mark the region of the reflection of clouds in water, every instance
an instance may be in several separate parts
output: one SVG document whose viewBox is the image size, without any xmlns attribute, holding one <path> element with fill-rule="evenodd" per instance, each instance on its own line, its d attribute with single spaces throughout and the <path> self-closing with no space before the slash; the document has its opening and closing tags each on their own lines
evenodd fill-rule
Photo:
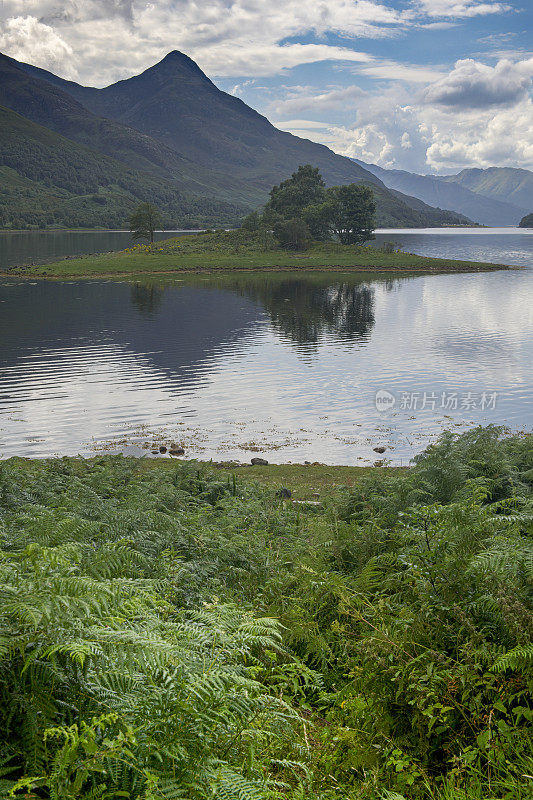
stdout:
<svg viewBox="0 0 533 800">
<path fill-rule="evenodd" d="M 372 449 L 378 439 L 396 448 L 387 452 L 396 462 L 409 456 L 446 425 L 462 425 L 464 421 L 509 422 L 521 428 L 531 423 L 531 409 L 526 393 L 533 383 L 530 276 L 526 272 L 368 279 L 343 275 L 296 277 L 283 276 L 190 278 L 182 285 L 80 283 L 18 287 L 16 297 L 1 289 L 2 299 L 10 298 L 6 315 L 0 321 L 0 429 L 3 433 L 0 453 L 28 455 L 83 451 L 91 439 L 118 439 L 145 426 L 186 443 L 188 456 L 250 459 L 250 452 L 238 447 L 256 440 L 274 462 L 316 460 L 332 463 L 355 463 L 375 459 Z M 456 412 L 446 421 L 443 411 L 411 414 L 398 409 L 381 416 L 373 405 L 376 391 L 382 387 L 395 392 L 485 389 L 501 389 L 503 402 L 490 414 Z M 148 433 L 135 433 L 141 442 Z"/>
<path fill-rule="evenodd" d="M 477 275 L 457 276 L 455 287 L 442 281 L 438 282 L 436 290 L 426 283 L 424 290 L 424 307 L 426 311 L 426 323 L 431 332 L 430 341 L 436 356 L 446 362 L 446 368 L 456 368 L 463 364 L 468 370 L 465 376 L 492 381 L 495 386 L 514 385 L 526 382 L 529 371 L 528 361 L 524 348 L 531 350 L 533 326 L 533 284 L 526 273 L 493 273 L 486 276 L 484 281 L 480 281 Z"/>
<path fill-rule="evenodd" d="M 423 296 L 426 320 L 433 325 L 438 322 L 437 316 L 440 311 L 449 326 L 462 330 L 466 329 L 482 333 L 492 331 L 501 333 L 520 332 L 525 325 L 533 321 L 533 283 L 530 272 L 520 272 L 511 271 L 487 273 L 483 275 L 475 274 L 448 276 L 435 276 L 435 282 L 425 278 Z M 449 280 L 442 279 L 449 276 Z"/>
<path fill-rule="evenodd" d="M 474 331 L 482 335 L 486 332 L 514 333 L 520 331 L 532 321 L 533 296 L 533 282 L 529 273 L 512 272 L 477 273 L 458 275 L 443 275 L 421 276 L 401 284 L 400 288 L 387 295 L 380 293 L 379 309 L 383 312 L 389 312 L 397 316 L 396 322 L 409 322 L 412 331 L 431 335 L 441 331 Z"/>
<path fill-rule="evenodd" d="M 523 349 L 530 346 L 533 324 L 533 285 L 528 273 L 497 273 L 422 277 L 406 285 L 391 295 L 379 294 L 377 301 L 379 334 L 396 339 L 401 346 L 403 359 L 406 350 L 417 348 L 425 354 L 424 367 L 430 370 L 432 362 L 443 371 L 469 380 L 489 376 L 499 385 L 503 382 L 518 382 L 524 379 L 523 369 L 528 370 L 528 362 Z"/>
<path fill-rule="evenodd" d="M 497 373 L 500 379 L 506 374 L 506 380 L 521 381 L 520 377 L 515 371 L 520 369 L 520 359 L 515 342 L 509 339 L 504 340 L 500 337 L 485 338 L 481 341 L 472 334 L 454 338 L 453 336 L 440 338 L 434 346 L 438 353 L 437 357 L 445 359 L 451 365 L 455 364 L 465 366 L 470 362 L 475 364 L 478 371 L 485 371 L 494 372 L 494 365 L 497 364 Z"/>
<path fill-rule="evenodd" d="M 0 454 L 12 454 L 24 451 L 28 455 L 52 453 L 68 453 L 87 452 L 85 444 L 93 439 L 104 438 L 119 433 L 127 422 L 149 418 L 154 407 L 177 413 L 183 400 L 172 384 L 168 385 L 165 374 L 152 366 L 149 354 L 133 354 L 116 345 L 110 344 L 96 348 L 91 347 L 49 351 L 45 357 L 27 358 L 13 369 L 0 371 L 3 398 L 0 404 L 0 428 L 3 432 Z M 27 436 L 40 438 L 41 442 L 24 446 Z"/>
</svg>

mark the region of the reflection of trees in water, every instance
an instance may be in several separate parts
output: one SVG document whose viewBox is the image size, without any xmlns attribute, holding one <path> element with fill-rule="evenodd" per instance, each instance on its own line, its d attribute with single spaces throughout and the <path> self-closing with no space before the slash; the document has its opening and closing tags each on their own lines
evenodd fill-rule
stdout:
<svg viewBox="0 0 533 800">
<path fill-rule="evenodd" d="M 246 277 L 233 278 L 214 276 L 210 282 L 210 288 L 215 287 L 252 299 L 261 305 L 271 318 L 273 327 L 296 344 L 317 344 L 324 335 L 329 334 L 340 340 L 351 341 L 368 341 L 375 321 L 374 312 L 375 301 L 373 283 L 369 284 L 361 280 L 350 282 L 332 276 L 327 278 L 270 278 L 250 279 Z M 138 283 L 131 285 L 131 301 L 143 316 L 152 316 L 160 309 L 164 292 L 170 288 L 164 284 Z M 399 281 L 388 278 L 379 282 L 388 292 L 399 286 Z M 209 325 L 209 320 L 204 319 L 203 326 Z M 210 312 L 216 314 L 217 308 L 213 307 Z M 202 282 L 201 289 L 205 290 L 206 284 Z"/>
<path fill-rule="evenodd" d="M 402 281 L 399 279 L 388 278 L 383 282 L 386 292 L 390 292 L 396 289 L 401 285 Z M 404 283 L 405 282 L 406 278 L 403 278 Z"/>
<path fill-rule="evenodd" d="M 298 344 L 315 343 L 327 332 L 341 339 L 348 341 L 368 339 L 374 324 L 374 290 L 364 284 L 331 283 L 327 285 L 320 285 L 306 280 L 290 280 L 246 287 L 245 292 L 261 302 L 270 316 L 274 325 L 278 330 Z"/>
<path fill-rule="evenodd" d="M 163 293 L 163 290 L 152 285 L 139 283 L 134 283 L 131 288 L 131 303 L 136 306 L 140 313 L 145 316 L 149 316 L 155 313 L 161 305 Z"/>
</svg>

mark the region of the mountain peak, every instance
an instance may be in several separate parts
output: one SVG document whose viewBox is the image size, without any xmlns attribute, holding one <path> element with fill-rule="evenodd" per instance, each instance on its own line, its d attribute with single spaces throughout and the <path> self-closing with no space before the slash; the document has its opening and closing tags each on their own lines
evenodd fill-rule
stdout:
<svg viewBox="0 0 533 800">
<path fill-rule="evenodd" d="M 145 73 L 158 74 L 174 74 L 178 73 L 192 75 L 202 78 L 206 81 L 211 82 L 205 74 L 194 60 L 181 51 L 176 50 L 172 50 L 160 61 L 145 71 Z"/>
<path fill-rule="evenodd" d="M 159 63 L 163 63 L 164 61 L 171 60 L 177 60 L 194 63 L 192 59 L 186 54 L 181 51 L 174 49 L 168 53 Z"/>
</svg>

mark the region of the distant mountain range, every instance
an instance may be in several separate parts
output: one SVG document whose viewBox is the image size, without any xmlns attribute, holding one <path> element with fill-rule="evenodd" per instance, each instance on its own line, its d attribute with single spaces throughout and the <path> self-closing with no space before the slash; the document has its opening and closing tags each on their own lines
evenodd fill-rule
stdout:
<svg viewBox="0 0 533 800">
<path fill-rule="evenodd" d="M 457 175 L 445 177 L 441 180 L 459 185 L 473 192 L 478 196 L 489 198 L 496 201 L 501 201 L 523 210 L 531 211 L 533 207 L 533 172 L 525 169 L 492 167 L 485 169 L 465 169 Z"/>
<path fill-rule="evenodd" d="M 459 174 L 450 176 L 422 175 L 401 170 L 387 169 L 355 159 L 355 163 L 379 177 L 388 188 L 412 195 L 431 205 L 454 209 L 480 224 L 496 226 L 518 225 L 521 218 L 533 208 L 533 172 L 523 169 L 508 168 L 464 169 Z"/>
<path fill-rule="evenodd" d="M 388 187 L 376 170 L 336 154 L 324 146 L 281 131 L 239 99 L 219 90 L 190 58 L 176 50 L 142 74 L 101 89 L 85 87 L 0 54 L 0 227 L 67 225 L 73 227 L 121 227 L 133 207 L 141 200 L 149 200 L 161 207 L 165 226 L 183 226 L 235 224 L 242 215 L 265 203 L 271 186 L 290 175 L 302 163 L 319 167 L 328 185 L 360 182 L 373 186 L 378 207 L 377 221 L 380 226 L 409 227 L 469 224 L 468 213 L 438 209 L 421 197 L 398 186 Z"/>
</svg>

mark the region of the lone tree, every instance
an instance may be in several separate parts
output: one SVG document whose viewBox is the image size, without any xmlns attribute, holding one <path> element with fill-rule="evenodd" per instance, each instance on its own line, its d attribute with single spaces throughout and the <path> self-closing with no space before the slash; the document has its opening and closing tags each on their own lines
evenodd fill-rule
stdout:
<svg viewBox="0 0 533 800">
<path fill-rule="evenodd" d="M 130 229 L 133 239 L 139 239 L 144 238 L 149 239 L 152 244 L 154 240 L 154 232 L 157 226 L 161 224 L 161 217 L 157 208 L 148 202 L 140 204 L 131 215 L 129 221 Z"/>
</svg>

